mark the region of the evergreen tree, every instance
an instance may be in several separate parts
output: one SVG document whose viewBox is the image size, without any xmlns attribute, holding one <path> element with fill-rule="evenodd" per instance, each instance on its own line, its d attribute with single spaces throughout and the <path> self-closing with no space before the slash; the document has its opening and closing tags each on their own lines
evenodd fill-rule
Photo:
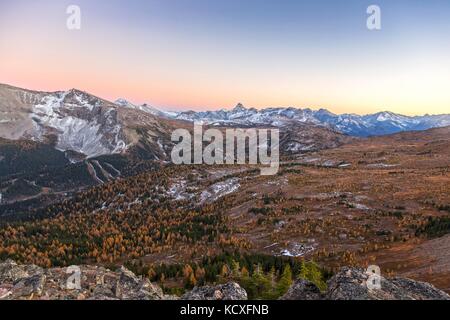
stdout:
<svg viewBox="0 0 450 320">
<path fill-rule="evenodd" d="M 260 265 L 257 265 L 257 266 L 252 276 L 252 282 L 254 293 L 256 297 L 262 297 L 269 292 L 271 287 L 271 283 L 269 279 L 265 276 Z"/>
<path fill-rule="evenodd" d="M 292 284 L 292 272 L 289 264 L 287 264 L 283 271 L 282 275 L 279 282 L 278 283 L 277 288 L 277 292 L 279 296 L 281 296 L 285 294 L 291 286 Z"/>
<path fill-rule="evenodd" d="M 323 277 L 323 274 L 318 265 L 312 261 L 306 263 L 302 260 L 301 266 L 301 270 L 299 275 L 298 278 L 301 279 L 309 281 L 315 284 L 319 289 L 323 291 L 326 290 L 326 283 Z"/>
<path fill-rule="evenodd" d="M 276 272 L 274 265 L 266 276 L 266 279 L 267 287 L 262 295 L 263 300 L 264 299 L 271 300 L 278 298 Z"/>
<path fill-rule="evenodd" d="M 239 262 L 233 260 L 232 265 L 232 273 L 233 279 L 237 279 L 241 278 L 241 271 Z"/>
</svg>

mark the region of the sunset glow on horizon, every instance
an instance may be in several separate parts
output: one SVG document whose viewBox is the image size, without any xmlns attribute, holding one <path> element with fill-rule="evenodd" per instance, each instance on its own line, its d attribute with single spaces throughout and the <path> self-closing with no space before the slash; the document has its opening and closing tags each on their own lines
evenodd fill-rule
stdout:
<svg viewBox="0 0 450 320">
<path fill-rule="evenodd" d="M 271 107 L 325 108 L 333 112 L 365 114 L 386 110 L 407 115 L 450 113 L 450 2 L 432 0 L 425 3 L 419 0 L 378 1 L 350 0 L 341 2 L 328 0 L 309 1 L 291 0 L 162 0 L 139 1 L 101 0 L 97 1 L 79 0 L 0 0 L 0 82 L 33 90 L 54 91 L 76 88 L 112 101 L 123 97 L 134 103 L 146 103 L 165 110 L 213 110 L 234 107 L 239 101 L 248 107 L 262 108 Z M 382 11 L 382 30 L 372 32 L 366 28 L 367 6 L 377 2 Z M 66 7 L 72 4 L 80 6 L 82 14 L 81 30 L 67 30 L 66 25 Z"/>
</svg>

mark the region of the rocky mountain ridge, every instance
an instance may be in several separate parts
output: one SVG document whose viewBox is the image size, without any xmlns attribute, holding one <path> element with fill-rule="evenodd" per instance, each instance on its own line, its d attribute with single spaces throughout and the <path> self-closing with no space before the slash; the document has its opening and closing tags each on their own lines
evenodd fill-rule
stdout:
<svg viewBox="0 0 450 320">
<path fill-rule="evenodd" d="M 92 158 L 104 155 L 121 154 L 138 144 L 143 140 L 145 144 L 150 140 L 154 150 L 158 151 L 161 141 L 168 140 L 170 132 L 161 128 L 172 121 L 175 127 L 183 127 L 183 121 L 202 123 L 206 125 L 221 127 L 238 126 L 242 127 L 271 126 L 278 127 L 286 131 L 298 130 L 301 126 L 303 132 L 316 128 L 329 129 L 345 135 L 360 137 L 383 135 L 406 131 L 415 131 L 450 125 L 450 115 L 405 116 L 386 111 L 368 115 L 345 114 L 337 115 L 323 109 L 318 110 L 294 108 L 268 108 L 259 110 L 245 107 L 239 103 L 233 110 L 171 112 L 159 110 L 146 104 L 137 105 L 121 98 L 112 103 L 106 100 L 76 89 L 66 91 L 48 92 L 33 91 L 0 84 L 0 138 L 15 140 L 23 139 L 53 143 L 57 150 L 72 152 Z M 290 147 L 294 149 L 314 149 L 313 143 Z M 166 137 L 160 139 L 161 133 Z"/>
<path fill-rule="evenodd" d="M 122 104 L 116 104 L 82 91 L 76 89 L 54 92 L 37 92 L 0 84 L 0 137 L 9 140 L 29 140 L 54 145 L 55 149 L 65 152 L 70 152 L 83 155 L 89 158 L 93 158 L 104 155 L 121 154 L 140 143 L 151 144 L 155 152 L 164 154 L 165 150 L 160 150 L 170 138 L 170 131 L 165 128 L 166 123 L 160 118 L 157 111 L 147 106 L 140 107 L 124 105 L 125 101 L 118 101 Z"/>
<path fill-rule="evenodd" d="M 104 156 L 129 153 L 137 148 L 140 158 L 155 160 L 166 160 L 172 145 L 171 134 L 175 129 L 192 127 L 189 121 L 214 117 L 232 122 L 222 124 L 224 128 L 230 125 L 259 127 L 282 126 L 287 117 L 291 119 L 290 125 L 282 127 L 281 143 L 283 151 L 289 154 L 336 147 L 350 139 L 332 127 L 322 126 L 319 121 L 313 121 L 308 112 L 297 109 L 269 112 L 247 109 L 241 104 L 231 111 L 196 113 L 177 113 L 161 111 L 146 104 L 136 105 L 124 99 L 118 99 L 114 103 L 76 89 L 54 92 L 38 92 L 0 84 L 0 138 L 13 141 L 25 140 L 51 145 L 57 150 L 65 153 L 67 158 L 72 162 Z M 205 124 L 212 125 L 219 124 L 206 121 Z M 299 117 L 298 112 L 304 112 Z"/>
<path fill-rule="evenodd" d="M 352 136 L 363 137 L 392 134 L 399 132 L 424 130 L 437 127 L 442 127 L 450 125 L 450 114 L 415 116 L 406 116 L 387 111 L 367 115 L 347 114 L 336 115 L 325 109 L 315 110 L 308 108 L 303 109 L 290 107 L 286 108 L 269 108 L 258 110 L 254 108 L 245 108 L 240 102 L 234 109 L 228 110 L 193 112 L 195 111 L 180 112 L 171 116 L 176 119 L 200 122 L 212 125 L 226 125 L 230 126 L 237 125 L 270 125 L 279 127 L 288 126 L 294 123 L 318 125 L 335 129 L 342 133 L 347 134 Z"/>
<path fill-rule="evenodd" d="M 41 300 L 171 300 L 175 299 L 190 300 L 247 300 L 247 293 L 239 284 L 232 282 L 222 285 L 198 287 L 180 297 L 164 294 L 162 289 L 145 278 L 138 277 L 131 271 L 123 267 L 114 272 L 102 267 L 92 266 L 74 266 L 67 268 L 55 268 L 45 269 L 32 265 L 19 265 L 10 259 L 0 264 L 0 300 L 30 299 Z M 367 285 L 369 274 L 360 269 L 354 268 L 344 268 L 328 281 L 328 288 L 326 292 L 322 292 L 311 282 L 304 280 L 297 280 L 280 300 L 450 300 L 449 295 L 427 283 L 419 282 L 410 279 L 396 278 L 388 279 L 381 277 L 381 289 L 369 289 Z M 80 287 L 76 287 L 76 280 L 70 280 L 79 271 L 79 283 Z"/>
</svg>

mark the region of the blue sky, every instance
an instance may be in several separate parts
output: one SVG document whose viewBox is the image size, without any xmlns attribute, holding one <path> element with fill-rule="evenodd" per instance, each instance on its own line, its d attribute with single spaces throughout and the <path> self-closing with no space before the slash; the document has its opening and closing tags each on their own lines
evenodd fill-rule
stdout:
<svg viewBox="0 0 450 320">
<path fill-rule="evenodd" d="M 407 114 L 450 112 L 450 94 L 447 88 L 450 78 L 450 0 L 404 0 L 376 1 L 354 0 L 339 1 L 321 0 L 310 1 L 292 0 L 107 0 L 0 0 L 0 71 L 0 81 L 47 91 L 75 87 L 112 99 L 121 96 L 140 103 L 146 102 L 168 109 L 197 109 L 228 108 L 240 101 L 249 106 L 260 107 L 271 106 L 324 107 L 336 112 L 368 113 L 386 109 Z M 81 31 L 68 31 L 65 27 L 65 8 L 70 4 L 79 5 L 83 14 Z M 381 7 L 382 31 L 369 31 L 366 27 L 366 8 L 373 3 Z"/>
</svg>

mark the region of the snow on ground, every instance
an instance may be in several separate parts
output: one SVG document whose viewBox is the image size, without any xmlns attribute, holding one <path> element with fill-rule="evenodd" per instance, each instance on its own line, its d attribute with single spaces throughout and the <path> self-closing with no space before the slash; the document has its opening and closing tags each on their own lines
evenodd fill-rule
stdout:
<svg viewBox="0 0 450 320">
<path fill-rule="evenodd" d="M 42 140 L 49 130 L 49 129 L 56 133 L 58 138 L 56 148 L 62 151 L 72 150 L 84 154 L 89 158 L 107 154 L 120 153 L 126 149 L 127 145 L 120 137 L 122 129 L 120 125 L 116 120 L 113 107 L 101 115 L 92 116 L 92 112 L 99 102 L 93 105 L 82 96 L 82 94 L 72 93 L 68 91 L 45 96 L 40 104 L 35 105 L 30 116 L 33 121 L 34 127 L 34 134 L 38 140 Z M 64 102 L 69 93 L 74 94 L 77 104 L 69 103 Z M 107 140 L 104 138 L 105 134 L 113 138 Z"/>
<path fill-rule="evenodd" d="M 293 142 L 288 143 L 286 147 L 286 151 L 291 152 L 309 151 L 314 149 L 315 145 L 313 141 L 309 141 L 305 143 Z M 311 144 L 306 144 L 309 143 Z"/>
<path fill-rule="evenodd" d="M 371 209 L 367 206 L 359 203 L 355 203 L 351 202 L 353 203 L 347 203 L 351 206 L 356 209 L 362 210 L 366 211 Z"/>
<path fill-rule="evenodd" d="M 164 156 L 167 156 L 166 152 L 164 148 L 163 143 L 162 145 L 160 138 L 159 140 L 158 138 L 157 143 L 162 152 Z"/>
<path fill-rule="evenodd" d="M 182 200 L 190 199 L 194 197 L 194 195 L 186 191 L 187 185 L 187 184 L 186 180 L 180 180 L 173 183 L 167 192 L 168 195 L 177 201 Z"/>
<path fill-rule="evenodd" d="M 232 193 L 236 191 L 240 188 L 239 179 L 237 178 L 231 178 L 231 179 L 211 185 L 208 189 L 203 191 L 200 196 L 200 203 L 208 202 L 212 202 L 224 196 Z"/>
<path fill-rule="evenodd" d="M 99 178 L 95 169 L 93 165 L 88 160 L 86 163 L 88 167 L 88 170 L 93 179 L 97 182 L 101 184 L 105 183 Z"/>
<path fill-rule="evenodd" d="M 299 163 L 324 167 L 339 167 L 344 168 L 352 165 L 344 162 L 335 160 L 329 159 L 325 159 L 310 157 L 306 157 L 298 159 Z"/>
<path fill-rule="evenodd" d="M 106 165 L 114 171 L 115 171 L 118 176 L 122 175 L 121 174 L 121 171 L 120 171 L 117 169 L 112 165 L 108 163 L 105 163 Z"/>
<path fill-rule="evenodd" d="M 266 185 L 273 186 L 277 186 L 288 185 L 289 181 L 287 178 L 284 178 L 280 180 L 269 180 L 266 184 Z"/>
<path fill-rule="evenodd" d="M 399 165 L 397 164 L 390 164 L 380 163 L 377 163 L 373 164 L 368 164 L 367 167 L 372 168 L 389 168 L 396 167 Z"/>
<path fill-rule="evenodd" d="M 351 164 L 347 163 L 342 163 L 344 164 L 340 164 L 339 167 L 342 168 L 346 168 L 351 166 Z"/>
<path fill-rule="evenodd" d="M 315 250 L 315 246 L 313 242 L 313 244 L 306 244 L 294 242 L 291 242 L 288 248 L 282 250 L 282 251 L 278 254 L 282 256 L 295 257 L 300 257 L 305 255 Z"/>
<path fill-rule="evenodd" d="M 332 160 L 328 160 L 324 161 L 321 165 L 325 167 L 332 167 L 336 166 L 336 161 Z"/>
<path fill-rule="evenodd" d="M 307 157 L 302 159 L 301 158 L 301 162 L 306 163 L 317 163 L 322 160 L 320 159 L 322 158 L 315 158 Z"/>
</svg>

